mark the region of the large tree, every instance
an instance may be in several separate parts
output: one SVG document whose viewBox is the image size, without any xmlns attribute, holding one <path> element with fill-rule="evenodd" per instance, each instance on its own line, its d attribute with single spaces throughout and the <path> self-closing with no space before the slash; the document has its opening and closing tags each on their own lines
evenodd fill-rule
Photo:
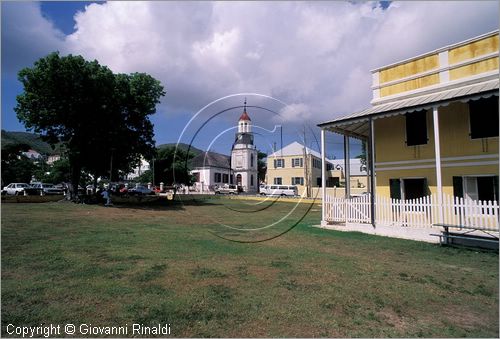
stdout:
<svg viewBox="0 0 500 339">
<path fill-rule="evenodd" d="M 44 139 L 52 145 L 61 142 L 65 147 L 70 166 L 71 190 L 71 198 L 75 198 L 80 175 L 83 169 L 97 177 L 109 173 L 112 165 L 114 172 L 121 170 L 126 171 L 138 162 L 141 155 L 148 157 L 154 153 L 153 126 L 148 116 L 154 114 L 161 97 L 165 94 L 159 81 L 146 74 L 136 73 L 130 75 L 122 74 L 113 74 L 111 70 L 95 61 L 89 62 L 82 57 L 69 55 L 62 57 L 55 51 L 36 62 L 32 68 L 24 68 L 19 73 L 19 79 L 24 87 L 24 92 L 18 96 L 16 110 L 18 118 L 27 128 L 41 134 Z"/>
</svg>

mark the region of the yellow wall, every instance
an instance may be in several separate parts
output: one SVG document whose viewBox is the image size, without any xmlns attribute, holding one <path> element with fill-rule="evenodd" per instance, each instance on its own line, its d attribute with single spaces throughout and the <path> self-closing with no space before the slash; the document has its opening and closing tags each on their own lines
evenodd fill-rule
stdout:
<svg viewBox="0 0 500 339">
<path fill-rule="evenodd" d="M 492 36 L 461 46 L 454 48 L 449 50 L 448 55 L 448 62 L 450 65 L 454 64 L 476 57 L 497 51 L 499 50 L 499 37 L 497 33 L 496 35 Z"/>
<path fill-rule="evenodd" d="M 467 103 L 455 102 L 447 106 L 439 107 L 439 113 L 441 157 L 447 157 L 466 156 L 484 154 L 498 154 L 499 150 L 498 145 L 498 138 L 476 139 L 471 139 L 469 135 L 470 131 L 469 122 L 469 111 Z M 387 118 L 375 119 L 376 153 L 376 162 L 385 162 L 426 159 L 434 159 L 434 135 L 432 111 L 428 109 L 427 114 L 427 130 L 428 142 L 426 145 L 410 146 L 406 146 L 405 142 L 406 138 L 405 115 L 399 115 Z"/>
<path fill-rule="evenodd" d="M 437 193 L 437 180 L 434 165 L 431 168 L 419 169 L 398 170 L 384 171 L 377 171 L 376 178 L 376 193 L 390 198 L 389 179 L 414 178 L 427 178 L 427 181 L 431 195 Z M 453 176 L 460 176 L 493 175 L 498 175 L 498 165 L 488 165 L 484 166 L 472 166 L 450 167 L 442 167 L 442 185 L 444 194 L 453 195 Z"/>
<path fill-rule="evenodd" d="M 398 65 L 378 69 L 378 92 L 374 92 L 374 99 L 395 95 L 420 89 L 440 83 L 440 72 L 447 72 L 449 68 L 449 80 L 451 81 L 472 76 L 499 69 L 499 61 L 497 56 L 470 64 L 461 66 L 457 65 L 471 59 L 487 55 L 499 51 L 499 39 L 498 32 L 484 38 L 453 47 L 448 50 L 448 58 L 447 63 L 440 64 L 439 53 L 436 53 L 416 58 Z M 412 76 L 417 78 L 404 80 Z M 446 75 L 442 79 L 447 79 Z M 447 50 L 443 50 L 439 52 L 444 52 Z M 390 82 L 397 82 L 390 84 Z"/>
<path fill-rule="evenodd" d="M 398 115 L 393 117 L 378 119 L 375 120 L 375 134 L 376 162 L 384 162 L 422 159 L 434 157 L 433 139 L 432 118 L 430 112 L 427 112 L 427 131 L 429 142 L 427 145 L 412 146 L 408 147 L 405 143 L 406 138 L 405 115 Z"/>
<path fill-rule="evenodd" d="M 437 68 L 439 64 L 438 54 L 428 56 L 392 67 L 385 69 L 380 71 L 379 78 L 380 84 L 410 76 Z"/>
<path fill-rule="evenodd" d="M 455 80 L 461 78 L 479 74 L 485 72 L 492 71 L 499 68 L 499 62 L 498 57 L 494 57 L 482 61 L 463 66 L 450 70 L 449 75 L 451 80 Z"/>
<path fill-rule="evenodd" d="M 427 76 L 421 77 L 411 80 L 396 84 L 380 88 L 380 96 L 382 97 L 413 90 L 420 88 L 425 87 L 439 83 L 439 74 L 432 74 Z"/>
<path fill-rule="evenodd" d="M 406 146 L 405 141 L 405 116 L 401 115 L 375 120 L 376 174 L 377 193 L 386 196 L 390 196 L 389 185 L 389 179 L 396 178 L 424 177 L 428 179 L 431 192 L 435 194 L 436 186 L 434 138 L 432 111 L 427 111 L 427 119 L 428 145 Z M 444 193 L 452 194 L 452 177 L 465 175 L 498 174 L 499 170 L 498 161 L 498 156 L 485 158 L 451 160 L 446 158 L 454 157 L 494 155 L 499 155 L 499 137 L 479 139 L 471 139 L 469 135 L 469 112 L 467 103 L 455 102 L 447 106 L 439 108 L 440 140 L 440 147 L 442 162 L 442 181 Z M 410 166 L 425 166 L 431 168 L 422 168 L 383 170 L 384 168 L 405 167 Z M 472 165 L 473 162 L 495 161 L 496 165 Z M 399 161 L 408 161 L 403 164 L 380 164 L 384 162 L 397 162 Z M 446 167 L 458 163 L 463 164 L 456 167 Z"/>
</svg>

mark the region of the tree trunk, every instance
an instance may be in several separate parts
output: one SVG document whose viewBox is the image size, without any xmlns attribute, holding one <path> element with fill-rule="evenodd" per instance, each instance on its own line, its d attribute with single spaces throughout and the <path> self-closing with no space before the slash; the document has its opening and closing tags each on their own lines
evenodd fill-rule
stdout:
<svg viewBox="0 0 500 339">
<path fill-rule="evenodd" d="M 98 177 L 96 173 L 95 172 L 93 180 L 93 184 L 92 193 L 95 194 L 97 189 L 97 181 Z"/>
<path fill-rule="evenodd" d="M 81 172 L 81 167 L 79 163 L 73 159 L 70 159 L 71 176 L 70 180 L 69 195 L 69 199 L 74 202 L 78 202 L 78 188 Z"/>
</svg>

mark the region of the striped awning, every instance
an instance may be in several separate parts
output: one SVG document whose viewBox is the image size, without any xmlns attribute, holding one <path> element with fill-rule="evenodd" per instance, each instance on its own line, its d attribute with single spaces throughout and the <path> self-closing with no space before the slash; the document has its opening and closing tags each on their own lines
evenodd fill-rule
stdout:
<svg viewBox="0 0 500 339">
<path fill-rule="evenodd" d="M 440 91 L 414 97 L 394 101 L 387 103 L 375 105 L 362 111 L 334 119 L 317 125 L 321 128 L 326 129 L 343 134 L 347 134 L 353 137 L 364 138 L 368 136 L 369 127 L 367 123 L 370 118 L 375 119 L 422 110 L 426 110 L 438 106 L 445 106 L 454 101 L 460 101 L 464 102 L 494 95 L 498 96 L 499 82 L 499 78 L 492 80 Z"/>
</svg>

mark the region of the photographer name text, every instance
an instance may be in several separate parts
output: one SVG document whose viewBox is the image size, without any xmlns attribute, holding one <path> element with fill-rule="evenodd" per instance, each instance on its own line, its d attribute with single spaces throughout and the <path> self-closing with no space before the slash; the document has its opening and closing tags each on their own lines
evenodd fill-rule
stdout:
<svg viewBox="0 0 500 339">
<path fill-rule="evenodd" d="M 134 336 L 138 335 L 143 336 L 166 336 L 171 334 L 171 328 L 170 324 L 145 325 L 143 324 L 126 324 L 122 326 L 98 326 L 84 323 L 76 325 L 69 323 L 64 325 L 42 324 L 35 326 L 17 326 L 13 324 L 8 324 L 6 327 L 6 331 L 9 335 L 13 335 L 24 338 L 43 337 L 47 338 L 57 336 L 101 336 L 108 335 L 125 336 L 130 335 Z"/>
</svg>

